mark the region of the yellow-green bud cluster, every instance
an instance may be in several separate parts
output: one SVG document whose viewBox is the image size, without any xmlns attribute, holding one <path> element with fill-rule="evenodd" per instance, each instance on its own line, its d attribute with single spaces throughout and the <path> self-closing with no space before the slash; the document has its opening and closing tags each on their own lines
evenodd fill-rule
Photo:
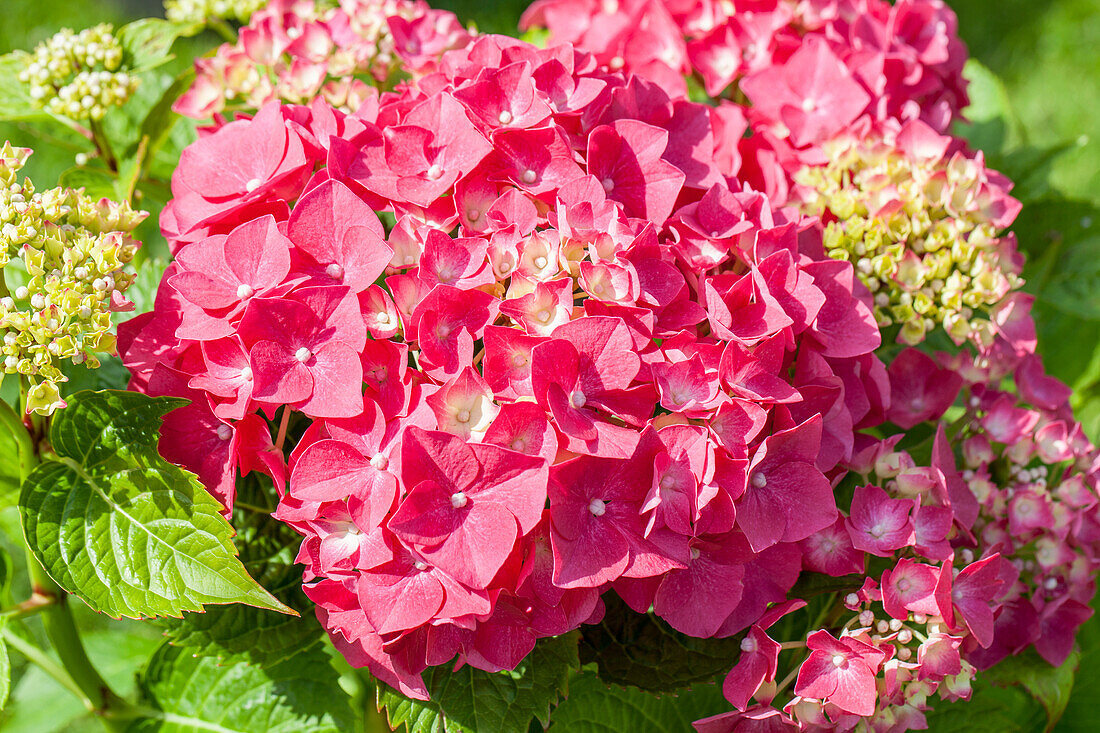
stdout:
<svg viewBox="0 0 1100 733">
<path fill-rule="evenodd" d="M 960 153 L 935 160 L 908 155 L 880 139 L 833 141 L 825 150 L 830 162 L 823 166 L 808 166 L 796 173 L 797 196 L 805 213 L 822 216 L 825 223 L 825 246 L 831 257 L 852 262 L 858 275 L 874 296 L 874 310 L 880 326 L 901 325 L 900 339 L 911 346 L 919 343 L 939 324 L 957 344 L 971 339 L 980 344 L 989 343 L 993 335 L 987 313 L 1012 290 L 1021 286 L 1020 267 L 1013 240 L 1001 237 L 984 203 L 987 173 L 980 163 Z"/>
<path fill-rule="evenodd" d="M 5 373 L 26 375 L 34 384 L 27 408 L 47 415 L 62 404 L 57 386 L 66 379 L 60 368 L 62 361 L 99 366 L 96 354 L 115 350 L 110 312 L 130 306 L 123 294 L 135 277 L 124 269 L 140 245 L 129 236 L 147 214 L 105 199 L 94 201 L 78 189 L 56 188 L 36 193 L 30 179 L 18 180 L 17 175 L 31 151 L 6 144 L 0 150 L 0 317 L 0 358 Z"/>
<path fill-rule="evenodd" d="M 204 23 L 209 19 L 226 19 L 246 22 L 252 14 L 266 5 L 269 0 L 165 0 L 164 6 L 167 19 L 174 22 L 185 23 Z"/>
<path fill-rule="evenodd" d="M 77 33 L 69 29 L 64 29 L 36 47 L 32 53 L 24 54 L 27 63 L 19 75 L 20 81 L 29 86 L 29 96 L 34 103 L 52 113 L 74 119 L 100 120 L 110 107 L 121 105 L 131 96 L 138 84 L 138 78 L 122 68 L 123 49 L 110 24 L 101 24 Z"/>
</svg>

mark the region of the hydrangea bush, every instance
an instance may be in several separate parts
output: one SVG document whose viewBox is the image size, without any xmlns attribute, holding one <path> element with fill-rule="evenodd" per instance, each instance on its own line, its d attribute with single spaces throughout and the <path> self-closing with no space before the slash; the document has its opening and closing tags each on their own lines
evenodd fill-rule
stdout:
<svg viewBox="0 0 1100 733">
<path fill-rule="evenodd" d="M 1074 678 L 1077 629 L 1091 617 L 1100 537 L 1097 451 L 1071 409 L 1072 390 L 1045 370 L 1013 223 L 1022 210 L 1009 180 L 956 132 L 969 102 L 955 14 L 939 0 L 760 0 L 744 3 L 535 1 L 522 20 L 526 40 L 468 29 L 451 13 L 406 0 L 272 0 L 264 4 L 167 3 L 168 19 L 60 33 L 33 51 L 0 59 L 19 70 L 11 116 L 65 127 L 88 147 L 54 190 L 16 180 L 30 150 L 0 150 L 4 366 L 16 395 L 1 410 L 26 545 L 30 596 L 4 610 L 3 641 L 69 687 L 109 729 L 510 731 L 905 731 L 958 717 L 984 680 L 1022 679 L 1056 721 Z M 119 696 L 88 660 L 70 609 L 72 596 L 110 617 L 157 618 L 168 638 L 140 670 L 137 696 Z M 217 32 L 226 41 L 170 75 L 171 53 Z M 38 613 L 63 670 L 14 628 Z"/>
</svg>

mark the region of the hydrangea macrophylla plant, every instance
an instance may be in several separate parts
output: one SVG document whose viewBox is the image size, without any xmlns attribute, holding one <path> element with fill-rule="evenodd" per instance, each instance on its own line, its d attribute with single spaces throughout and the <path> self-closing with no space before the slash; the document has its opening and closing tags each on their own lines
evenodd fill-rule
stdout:
<svg viewBox="0 0 1100 733">
<path fill-rule="evenodd" d="M 145 718 L 203 727 L 357 729 L 323 644 L 326 636 L 400 728 L 522 732 L 588 697 L 642 696 L 705 733 L 752 730 L 899 731 L 934 726 L 929 710 L 962 697 L 995 664 L 1064 680 L 1093 598 L 1100 543 L 1097 451 L 1072 413 L 1069 388 L 1045 372 L 1011 225 L 1020 208 L 1008 180 L 947 131 L 968 103 L 954 16 L 940 0 L 752 0 L 721 4 L 655 0 L 539 0 L 523 23 L 550 31 L 547 47 L 465 29 L 453 14 L 403 0 L 275 0 L 234 5 L 209 0 L 168 3 L 172 18 L 55 37 L 24 67 L 27 119 L 58 119 L 97 148 L 61 180 L 132 198 L 167 191 L 153 307 L 120 326 L 116 345 L 131 391 L 70 393 L 62 361 L 91 364 L 115 347 L 110 316 L 147 299 L 126 272 L 139 215 L 64 186 L 43 193 L 15 180 L 27 152 L 0 150 L 0 238 L 6 240 L 3 355 L 28 415 L 0 404 L 0 452 L 10 431 L 34 596 L 0 612 L 9 624 L 46 607 L 45 630 L 89 708 L 114 727 Z M 112 616 L 177 616 L 231 601 L 305 616 L 293 621 L 236 606 L 168 622 L 171 637 L 141 672 L 141 707 L 122 701 L 95 672 L 67 623 L 66 591 Z M 195 61 L 195 78 L 148 72 L 202 22 L 228 42 Z M 134 139 L 114 140 L 151 89 L 165 91 Z M 209 122 L 185 148 L 170 129 L 168 109 Z M 228 704 L 215 712 L 193 706 L 205 685 Z M 29 643 L 0 624 L 0 662 L 5 645 Z M 123 95 L 103 73 L 128 74 Z M 99 64 L 88 86 L 68 81 Z"/>
</svg>

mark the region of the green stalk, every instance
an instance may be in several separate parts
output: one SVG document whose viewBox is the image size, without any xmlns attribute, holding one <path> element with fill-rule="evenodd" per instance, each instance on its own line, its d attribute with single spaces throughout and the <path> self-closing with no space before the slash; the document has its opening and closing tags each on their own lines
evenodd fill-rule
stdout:
<svg viewBox="0 0 1100 733">
<path fill-rule="evenodd" d="M 16 650 L 82 701 L 89 710 L 93 709 L 92 702 L 85 696 L 83 691 L 72 679 L 60 665 L 36 646 L 28 642 L 5 626 L 0 628 L 0 635 L 7 644 Z"/>
</svg>

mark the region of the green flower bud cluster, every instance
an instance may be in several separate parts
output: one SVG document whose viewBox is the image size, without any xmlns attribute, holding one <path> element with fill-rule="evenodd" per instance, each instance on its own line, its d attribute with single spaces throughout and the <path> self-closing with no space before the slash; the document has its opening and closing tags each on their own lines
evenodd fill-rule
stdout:
<svg viewBox="0 0 1100 733">
<path fill-rule="evenodd" d="M 123 49 L 110 24 L 101 24 L 77 33 L 69 29 L 64 29 L 36 47 L 32 53 L 26 55 L 26 65 L 19 74 L 19 80 L 29 86 L 29 95 L 34 103 L 52 113 L 75 119 L 101 120 L 110 107 L 121 105 L 131 96 L 138 84 L 139 79 L 122 68 Z"/>
<path fill-rule="evenodd" d="M 59 367 L 63 361 L 98 367 L 97 353 L 112 352 L 115 346 L 110 313 L 133 308 L 123 294 L 136 275 L 124 270 L 140 245 L 129 236 L 147 214 L 105 199 L 95 201 L 78 189 L 58 188 L 37 192 L 30 180 L 16 178 L 31 151 L 6 144 L 0 150 L 0 358 L 4 373 L 25 375 L 33 384 L 27 408 L 45 415 L 64 405 L 57 385 L 67 380 Z"/>
<path fill-rule="evenodd" d="M 234 20 L 244 23 L 249 19 L 252 14 L 266 5 L 269 0 L 165 0 L 164 6 L 167 19 L 174 22 L 185 23 L 204 23 L 209 19 L 216 18 Z"/>
<path fill-rule="evenodd" d="M 911 156 L 879 139 L 837 141 L 826 147 L 829 164 L 805 167 L 795 175 L 796 197 L 805 213 L 821 216 L 825 225 L 825 245 L 830 257 L 849 261 L 874 297 L 874 311 L 880 327 L 901 324 L 900 340 L 912 346 L 923 341 L 929 332 L 941 324 L 957 345 L 971 339 L 978 344 L 990 344 L 993 334 L 988 312 L 1023 281 L 1019 276 L 1021 265 L 1013 237 L 999 237 L 998 215 L 1004 220 L 1004 201 L 1012 202 L 994 172 L 985 170 L 981 162 L 959 153 L 949 156 Z"/>
</svg>

